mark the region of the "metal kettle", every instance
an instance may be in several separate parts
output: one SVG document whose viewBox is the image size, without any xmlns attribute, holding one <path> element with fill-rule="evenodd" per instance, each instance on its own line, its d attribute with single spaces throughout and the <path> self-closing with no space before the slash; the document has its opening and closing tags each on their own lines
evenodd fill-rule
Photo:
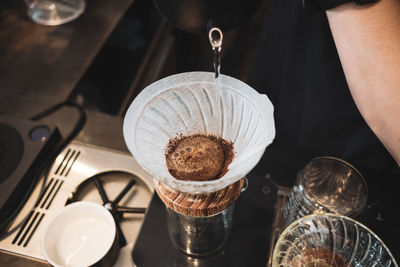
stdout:
<svg viewBox="0 0 400 267">
<path fill-rule="evenodd" d="M 192 33 L 201 34 L 207 33 L 213 27 L 218 27 L 223 31 L 227 31 L 242 24 L 254 14 L 260 5 L 262 0 L 153 0 L 154 3 L 159 12 L 171 23 L 181 30 Z"/>
</svg>

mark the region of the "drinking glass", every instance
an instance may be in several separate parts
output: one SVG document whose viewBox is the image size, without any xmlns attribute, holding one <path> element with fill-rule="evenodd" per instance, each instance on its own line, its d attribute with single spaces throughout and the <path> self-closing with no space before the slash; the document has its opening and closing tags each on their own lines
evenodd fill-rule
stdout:
<svg viewBox="0 0 400 267">
<path fill-rule="evenodd" d="M 58 25 L 69 22 L 75 19 L 82 14 L 85 8 L 85 0 L 24 0 L 28 8 L 28 14 L 31 19 L 36 23 L 46 25 Z"/>
<path fill-rule="evenodd" d="M 179 213 L 171 209 L 167 208 L 167 219 L 168 231 L 171 239 L 175 246 L 181 251 L 189 255 L 198 256 L 202 256 L 209 255 L 220 250 L 226 243 L 228 239 L 232 225 L 232 219 L 234 207 L 234 203 L 224 210 L 214 215 L 204 217 L 190 216 Z"/>
<path fill-rule="evenodd" d="M 295 184 L 291 191 L 288 201 L 283 209 L 283 216 L 287 226 L 295 220 L 307 215 L 315 213 L 326 213 L 324 212 L 336 213 L 348 216 L 355 216 L 365 207 L 367 199 L 367 185 L 361 173 L 353 166 L 347 162 L 338 158 L 325 156 L 312 159 L 298 174 Z"/>
<path fill-rule="evenodd" d="M 374 266 L 399 267 L 392 254 L 387 247 L 379 237 L 367 227 L 357 221 L 343 215 L 328 213 L 322 214 L 314 214 L 306 216 L 297 220 L 288 226 L 281 234 L 274 248 L 272 263 L 272 267 L 348 267 L 369 267 Z"/>
</svg>

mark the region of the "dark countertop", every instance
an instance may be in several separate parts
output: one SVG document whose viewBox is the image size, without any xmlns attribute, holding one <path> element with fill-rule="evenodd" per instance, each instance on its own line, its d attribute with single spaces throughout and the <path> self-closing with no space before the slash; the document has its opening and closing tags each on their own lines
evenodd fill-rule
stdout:
<svg viewBox="0 0 400 267">
<path fill-rule="evenodd" d="M 44 26 L 33 23 L 27 16 L 24 1 L 14 0 L 0 1 L 0 113 L 18 116 L 27 117 L 67 98 L 112 31 L 134 0 L 87 0 L 86 10 L 80 17 L 69 23 L 58 26 Z"/>
<path fill-rule="evenodd" d="M 224 249 L 208 257 L 196 258 L 190 257 L 176 250 L 169 238 L 165 214 L 165 206 L 156 194 L 151 202 L 140 234 L 132 254 L 134 262 L 140 266 L 148 267 L 167 266 L 174 267 L 189 266 L 206 267 L 210 266 L 265 267 L 267 263 L 270 246 L 269 241 L 271 234 L 277 189 L 277 185 L 291 187 L 299 170 L 316 155 L 306 155 L 271 145 L 267 149 L 259 163 L 247 176 L 249 183 L 247 190 L 241 194 L 235 204 L 233 220 L 233 226 L 229 240 Z M 397 192 L 398 177 L 387 175 L 383 173 L 377 173 L 367 169 L 359 168 L 368 184 L 369 194 L 366 208 L 355 218 L 376 233 L 389 248 L 395 258 L 399 262 L 400 251 L 397 243 L 400 237 L 397 220 L 397 206 L 400 201 L 400 196 Z"/>
</svg>

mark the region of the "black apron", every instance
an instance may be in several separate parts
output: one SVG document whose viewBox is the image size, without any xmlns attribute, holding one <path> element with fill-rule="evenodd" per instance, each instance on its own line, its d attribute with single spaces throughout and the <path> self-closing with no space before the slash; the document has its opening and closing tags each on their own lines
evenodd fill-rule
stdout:
<svg viewBox="0 0 400 267">
<path fill-rule="evenodd" d="M 275 106 L 276 137 L 273 145 L 310 154 L 335 156 L 344 159 L 357 166 L 394 174 L 400 173 L 399 167 L 374 134 L 369 128 L 359 112 L 350 94 L 333 39 L 325 12 L 310 14 L 304 9 L 300 0 L 267 0 L 267 10 L 258 48 L 249 81 L 250 85 L 261 93 L 267 94 Z"/>
</svg>

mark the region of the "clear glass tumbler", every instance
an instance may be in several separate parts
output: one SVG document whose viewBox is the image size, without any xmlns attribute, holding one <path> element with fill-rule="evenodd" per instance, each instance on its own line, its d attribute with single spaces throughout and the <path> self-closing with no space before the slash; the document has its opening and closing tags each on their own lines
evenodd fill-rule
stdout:
<svg viewBox="0 0 400 267">
<path fill-rule="evenodd" d="M 169 235 L 176 248 L 185 253 L 192 256 L 205 256 L 216 252 L 223 248 L 228 239 L 232 224 L 232 219 L 234 207 L 234 203 L 222 211 L 211 216 L 202 217 L 190 216 L 182 214 L 168 208 L 166 208 L 167 212 L 167 223 Z"/>
<path fill-rule="evenodd" d="M 75 19 L 82 14 L 85 9 L 85 0 L 25 0 L 28 10 L 28 14 L 31 19 L 36 23 L 46 25 L 58 25 L 66 23 L 71 21 Z"/>
<path fill-rule="evenodd" d="M 367 185 L 361 173 L 353 166 L 347 162 L 338 158 L 332 157 L 318 157 L 313 159 L 299 172 L 294 186 L 291 191 L 288 201 L 283 209 L 283 215 L 286 225 L 304 216 L 315 213 L 323 213 L 327 212 L 340 214 L 348 216 L 355 216 L 365 207 L 367 199 Z"/>
<path fill-rule="evenodd" d="M 348 217 L 337 214 L 333 214 L 325 213 L 306 216 L 290 224 L 281 234 L 274 248 L 272 260 L 272 267 L 370 267 L 374 266 L 399 267 L 392 254 L 380 238 L 368 228 L 362 224 Z"/>
</svg>

